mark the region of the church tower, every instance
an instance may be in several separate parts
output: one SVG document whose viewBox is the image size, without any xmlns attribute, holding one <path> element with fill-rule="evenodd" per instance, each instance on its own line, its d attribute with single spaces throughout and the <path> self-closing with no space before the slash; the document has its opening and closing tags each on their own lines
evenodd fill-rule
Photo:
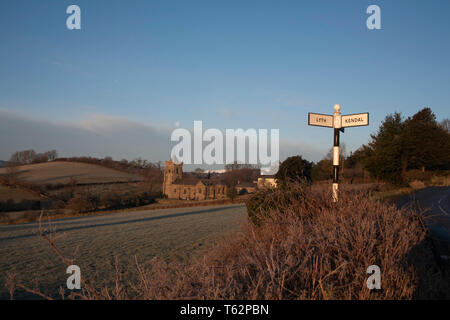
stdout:
<svg viewBox="0 0 450 320">
<path fill-rule="evenodd" d="M 164 174 L 163 189 L 163 194 L 167 194 L 166 189 L 167 191 L 167 186 L 172 184 L 177 180 L 182 178 L 183 171 L 182 173 L 182 171 L 183 163 L 177 164 L 175 163 L 171 160 L 165 162 Z"/>
</svg>

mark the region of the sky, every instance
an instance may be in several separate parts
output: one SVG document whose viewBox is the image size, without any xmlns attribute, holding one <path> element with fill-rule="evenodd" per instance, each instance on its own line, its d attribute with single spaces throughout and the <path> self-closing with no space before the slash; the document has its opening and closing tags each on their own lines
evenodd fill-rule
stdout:
<svg viewBox="0 0 450 320">
<path fill-rule="evenodd" d="M 115 159 L 142 157 L 151 161 L 162 161 L 170 158 L 170 134 L 177 127 L 192 129 L 194 120 L 202 120 L 204 128 L 280 129 L 281 158 L 299 154 L 312 161 L 320 160 L 332 145 L 332 129 L 307 126 L 307 112 L 332 114 L 334 104 L 340 103 L 342 114 L 370 112 L 370 126 L 346 129 L 340 138 L 350 152 L 369 141 L 387 114 L 399 111 L 407 118 L 428 105 L 440 120 L 450 117 L 450 0 L 416 1 L 379 1 L 345 0 L 341 1 L 189 0 L 182 1 L 48 0 L 1 0 L 0 8 L 0 159 L 7 160 L 14 151 L 32 148 L 39 152 L 57 148 L 60 156 L 111 156 Z M 76 3 L 81 9 L 81 30 L 68 30 L 66 7 Z M 381 30 L 368 30 L 366 8 L 374 3 L 381 8 Z"/>
</svg>

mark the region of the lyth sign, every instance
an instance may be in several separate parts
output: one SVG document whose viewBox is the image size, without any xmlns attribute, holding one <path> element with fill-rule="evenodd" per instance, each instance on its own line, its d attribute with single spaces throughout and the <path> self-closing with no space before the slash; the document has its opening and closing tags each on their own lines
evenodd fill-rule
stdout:
<svg viewBox="0 0 450 320">
<path fill-rule="evenodd" d="M 308 124 L 314 126 L 318 126 L 333 127 L 333 116 L 331 115 L 325 115 L 321 114 L 309 113 L 308 122 Z"/>
<path fill-rule="evenodd" d="M 308 113 L 308 125 L 334 128 L 333 160 L 333 200 L 335 203 L 338 199 L 338 194 L 339 162 L 339 134 L 341 130 L 343 132 L 345 127 L 350 127 L 365 126 L 369 125 L 369 113 L 365 113 L 345 115 L 341 115 L 340 111 L 341 107 L 337 103 L 334 107 L 335 111 L 333 115 L 329 115 L 313 113 Z"/>
</svg>

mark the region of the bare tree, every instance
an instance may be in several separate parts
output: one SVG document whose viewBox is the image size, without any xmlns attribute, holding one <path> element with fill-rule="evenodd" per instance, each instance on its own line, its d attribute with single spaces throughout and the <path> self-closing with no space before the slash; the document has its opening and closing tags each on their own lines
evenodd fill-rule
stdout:
<svg viewBox="0 0 450 320">
<path fill-rule="evenodd" d="M 11 158 L 10 158 L 9 162 L 17 164 L 28 164 L 33 163 L 33 162 L 36 158 L 37 154 L 34 150 L 30 149 L 30 150 L 19 151 L 12 154 Z"/>
</svg>

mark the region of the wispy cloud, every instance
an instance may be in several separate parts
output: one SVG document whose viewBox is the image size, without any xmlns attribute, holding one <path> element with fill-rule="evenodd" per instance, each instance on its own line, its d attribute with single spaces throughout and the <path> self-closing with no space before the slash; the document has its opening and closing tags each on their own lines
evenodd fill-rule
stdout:
<svg viewBox="0 0 450 320">
<path fill-rule="evenodd" d="M 109 155 L 117 159 L 142 157 L 154 161 L 160 161 L 168 158 L 170 154 L 170 136 L 171 128 L 144 124 L 135 121 L 107 115 L 92 115 L 78 122 L 57 123 L 43 119 L 33 119 L 23 114 L 0 109 L 0 159 L 7 159 L 15 151 L 31 148 L 41 151 L 56 148 L 61 156 L 77 156 L 86 155 L 102 157 Z"/>
<path fill-rule="evenodd" d="M 31 149 L 42 151 L 53 149 L 58 150 L 60 156 L 91 156 L 100 157 L 111 156 L 116 159 L 126 158 L 131 159 L 140 157 L 154 161 L 163 161 L 170 158 L 170 150 L 174 143 L 170 141 L 171 132 L 175 127 L 144 123 L 111 115 L 97 114 L 88 116 L 78 121 L 66 122 L 59 122 L 43 119 L 37 119 L 22 113 L 0 109 L 0 159 L 7 160 L 13 152 L 18 150 Z M 280 139 L 280 161 L 290 156 L 299 154 L 310 160 L 319 160 L 327 152 L 314 145 L 303 141 Z"/>
</svg>

